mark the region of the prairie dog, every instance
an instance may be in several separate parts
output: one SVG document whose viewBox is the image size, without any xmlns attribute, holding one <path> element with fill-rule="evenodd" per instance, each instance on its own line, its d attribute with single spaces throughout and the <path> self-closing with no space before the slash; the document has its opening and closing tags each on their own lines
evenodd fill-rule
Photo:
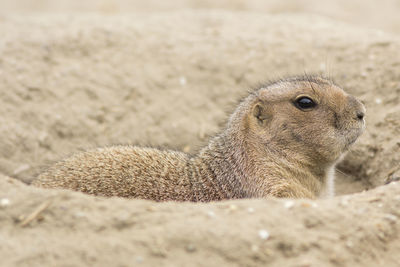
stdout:
<svg viewBox="0 0 400 267">
<path fill-rule="evenodd" d="M 79 153 L 56 164 L 42 174 L 34 181 L 32 185 L 48 188 L 64 188 L 96 195 L 148 199 L 159 201 L 171 200 L 178 201 L 211 201 L 227 199 L 276 197 L 297 198 L 315 198 L 332 196 L 334 191 L 334 167 L 341 157 L 362 133 L 365 127 L 365 107 L 360 101 L 345 92 L 330 80 L 316 76 L 302 76 L 280 80 L 261 87 L 243 99 L 229 118 L 225 128 L 194 156 L 175 151 L 163 151 L 155 149 L 130 146 L 116 146 Z"/>
</svg>

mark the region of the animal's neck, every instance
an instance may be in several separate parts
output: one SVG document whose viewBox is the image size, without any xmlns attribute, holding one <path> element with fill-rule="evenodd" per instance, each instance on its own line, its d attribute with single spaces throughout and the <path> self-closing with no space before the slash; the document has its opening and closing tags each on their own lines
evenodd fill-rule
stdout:
<svg viewBox="0 0 400 267">
<path fill-rule="evenodd" d="M 251 190 L 248 185 L 249 172 L 245 151 L 238 142 L 236 143 L 224 132 L 212 139 L 206 147 L 202 149 L 196 157 L 191 160 L 194 162 L 194 180 L 203 185 L 202 191 L 214 194 L 216 199 L 212 200 L 246 198 L 252 197 Z M 197 166 L 203 166 L 202 170 Z M 210 187 L 206 188 L 208 184 Z M 195 194 L 202 194 L 199 192 Z"/>
<path fill-rule="evenodd" d="M 272 149 L 268 146 L 263 147 L 263 144 L 256 144 L 249 142 L 247 138 L 236 133 L 233 134 L 228 131 L 226 131 L 217 136 L 201 151 L 196 159 L 203 161 L 203 166 L 207 166 L 207 175 L 202 175 L 200 171 L 197 179 L 202 179 L 198 184 L 214 186 L 212 188 L 208 188 L 208 192 L 213 191 L 220 199 L 263 197 L 272 194 L 272 187 L 270 183 L 277 182 L 283 182 L 286 178 L 289 183 L 294 182 L 302 186 L 316 197 L 332 195 L 333 187 L 333 165 L 326 166 L 316 163 L 311 159 L 295 153 L 283 147 Z M 212 177 L 212 181 L 204 181 L 204 177 Z M 200 191 L 206 192 L 207 188 L 200 188 Z"/>
<path fill-rule="evenodd" d="M 289 145 L 288 147 L 276 145 L 270 146 L 258 146 L 253 148 L 254 154 L 257 154 L 256 159 L 260 159 L 257 162 L 256 177 L 262 177 L 263 173 L 265 177 L 286 180 L 289 182 L 294 182 L 297 184 L 302 186 L 316 197 L 319 197 L 323 191 L 329 192 L 333 190 L 325 187 L 333 187 L 333 174 L 334 164 L 324 164 L 309 156 L 309 152 L 301 154 L 297 151 L 293 151 L 293 146 Z"/>
</svg>

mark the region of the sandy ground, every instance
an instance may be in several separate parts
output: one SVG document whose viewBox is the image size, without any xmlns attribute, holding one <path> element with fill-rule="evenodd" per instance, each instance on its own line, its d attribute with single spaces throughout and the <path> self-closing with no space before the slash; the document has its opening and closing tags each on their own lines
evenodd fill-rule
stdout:
<svg viewBox="0 0 400 267">
<path fill-rule="evenodd" d="M 332 3 L 324 9 L 310 0 L 298 5 L 290 1 L 285 6 L 275 1 L 261 6 L 261 1 L 221 3 L 176 0 L 167 5 L 138 5 L 122 1 L 75 5 L 73 1 L 41 2 L 30 7 L 28 1 L 4 2 L 0 22 L 0 202 L 0 257 L 2 266 L 66 266 L 85 265 L 110 266 L 155 265 L 254 266 L 268 263 L 273 266 L 400 266 L 399 250 L 400 184 L 382 185 L 400 177 L 400 44 L 397 14 L 400 10 L 395 1 L 383 1 L 380 6 L 358 8 L 359 1 L 353 0 L 343 7 Z M 265 81 L 303 72 L 328 75 L 367 105 L 367 130 L 339 166 L 337 192 L 341 196 L 330 200 L 309 201 L 267 200 L 249 200 L 204 204 L 182 203 L 158 203 L 136 200 L 95 198 L 73 192 L 33 188 L 17 180 L 28 183 L 48 165 L 77 151 L 99 146 L 118 144 L 137 144 L 172 148 L 194 153 L 218 130 L 238 99 L 254 86 Z M 364 19 L 370 14 L 374 14 L 372 21 Z"/>
<path fill-rule="evenodd" d="M 207 204 L 191 203 L 156 203 L 142 200 L 106 199 L 91 197 L 73 192 L 42 190 L 29 187 L 9 178 L 1 177 L 0 185 L 10 199 L 9 205 L 2 208 L 0 215 L 1 229 L 0 233 L 2 266 L 399 266 L 399 250 L 400 184 L 392 184 L 365 193 L 314 202 L 303 200 L 242 200 Z M 44 210 L 33 220 L 29 220 L 37 210 Z"/>
</svg>

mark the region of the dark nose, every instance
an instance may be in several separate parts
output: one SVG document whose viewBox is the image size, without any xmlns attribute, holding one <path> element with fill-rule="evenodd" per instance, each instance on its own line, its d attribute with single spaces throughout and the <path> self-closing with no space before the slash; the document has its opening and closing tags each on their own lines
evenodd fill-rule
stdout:
<svg viewBox="0 0 400 267">
<path fill-rule="evenodd" d="M 357 119 L 362 120 L 363 120 L 363 119 L 365 115 L 365 113 L 361 111 L 357 111 L 356 116 L 357 114 Z"/>
</svg>

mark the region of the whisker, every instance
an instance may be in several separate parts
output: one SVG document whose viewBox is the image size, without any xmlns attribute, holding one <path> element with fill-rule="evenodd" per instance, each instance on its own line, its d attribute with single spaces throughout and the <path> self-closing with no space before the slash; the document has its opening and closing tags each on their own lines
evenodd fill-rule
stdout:
<svg viewBox="0 0 400 267">
<path fill-rule="evenodd" d="M 341 169 L 336 168 L 337 173 L 338 172 L 347 178 L 352 179 L 353 179 L 355 178 L 347 174 L 340 170 Z"/>
<path fill-rule="evenodd" d="M 304 74 L 306 78 L 309 83 L 312 90 L 313 90 L 314 94 L 316 94 L 316 92 L 313 86 L 311 81 L 310 76 L 309 77 L 304 69 Z"/>
</svg>

